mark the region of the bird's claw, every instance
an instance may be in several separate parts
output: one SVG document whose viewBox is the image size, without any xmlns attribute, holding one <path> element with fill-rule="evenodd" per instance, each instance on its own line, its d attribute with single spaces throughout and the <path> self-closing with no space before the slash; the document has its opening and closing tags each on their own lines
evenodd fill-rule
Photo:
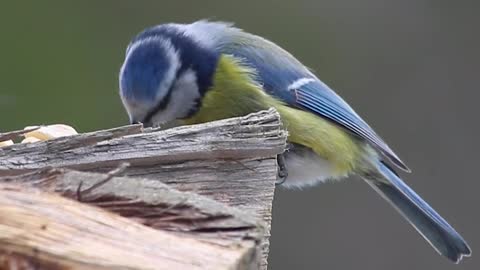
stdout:
<svg viewBox="0 0 480 270">
<path fill-rule="evenodd" d="M 277 163 L 278 167 L 277 176 L 277 181 L 274 183 L 277 185 L 282 185 L 286 180 L 288 176 L 288 171 L 286 165 L 285 158 L 283 154 L 279 154 L 278 156 L 277 154 Z"/>
</svg>

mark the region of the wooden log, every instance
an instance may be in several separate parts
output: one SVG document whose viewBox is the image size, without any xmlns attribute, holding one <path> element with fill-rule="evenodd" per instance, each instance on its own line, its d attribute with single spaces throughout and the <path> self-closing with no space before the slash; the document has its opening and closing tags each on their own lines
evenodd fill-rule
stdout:
<svg viewBox="0 0 480 270">
<path fill-rule="evenodd" d="M 247 237 L 233 241 L 224 239 L 221 244 L 188 235 L 181 235 L 153 229 L 112 213 L 52 194 L 28 187 L 1 183 L 0 190 L 0 266 L 4 269 L 164 269 L 259 269 L 258 254 L 254 237 Z M 198 195 L 186 194 L 177 198 L 180 193 L 169 194 L 172 201 L 187 199 L 197 200 L 199 208 L 192 211 L 193 213 L 203 210 L 205 206 Z M 232 210 L 231 216 L 236 216 L 238 212 L 226 207 L 221 207 L 210 201 L 209 209 L 212 205 L 218 206 L 224 213 Z M 64 177 L 77 177 L 80 175 L 68 174 Z"/>
<path fill-rule="evenodd" d="M 171 129 L 135 134 L 112 139 L 104 137 L 104 131 L 65 137 L 29 144 L 17 144 L 0 148 L 0 175 L 9 175 L 47 166 L 64 167 L 79 169 L 95 169 L 101 167 L 115 166 L 120 162 L 126 161 L 133 165 L 144 165 L 177 163 L 192 160 L 218 160 L 274 157 L 285 150 L 286 132 L 282 129 L 278 113 L 273 110 L 268 110 L 237 118 L 228 119 L 197 125 L 176 127 Z"/>
<path fill-rule="evenodd" d="M 120 177 L 114 176 L 115 172 L 107 174 L 71 171 L 67 169 L 60 169 L 46 168 L 35 172 L 17 176 L 0 177 L 0 183 L 38 189 L 47 192 L 54 192 L 71 199 L 102 208 L 154 228 L 190 234 L 204 238 L 215 239 L 241 240 L 247 238 L 259 240 L 263 237 L 266 229 L 265 223 L 251 213 L 231 207 L 206 197 L 190 192 L 181 192 L 157 180 L 142 178 Z"/>
<path fill-rule="evenodd" d="M 140 133 L 123 136 L 96 136 L 97 132 L 62 138 L 25 145 L 16 145 L 0 148 L 0 176 L 15 175 L 50 166 L 100 172 L 106 172 L 115 168 L 122 162 L 130 162 L 130 167 L 125 171 L 125 175 L 158 180 L 182 191 L 191 191 L 245 210 L 253 211 L 266 222 L 266 227 L 263 248 L 262 269 L 266 269 L 268 252 L 268 242 L 271 217 L 271 210 L 277 170 L 276 155 L 284 152 L 286 141 L 286 133 L 283 129 L 278 114 L 273 109 L 242 117 L 223 120 L 199 125 L 179 127 L 166 130 L 147 129 Z"/>
</svg>

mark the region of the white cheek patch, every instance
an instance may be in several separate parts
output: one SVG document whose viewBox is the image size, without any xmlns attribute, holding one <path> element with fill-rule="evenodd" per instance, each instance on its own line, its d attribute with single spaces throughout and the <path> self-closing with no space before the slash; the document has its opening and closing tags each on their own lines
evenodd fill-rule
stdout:
<svg viewBox="0 0 480 270">
<path fill-rule="evenodd" d="M 180 57 L 178 53 L 174 48 L 170 41 L 164 40 L 163 44 L 164 44 L 167 56 L 170 63 L 169 68 L 164 77 L 161 84 L 159 86 L 157 91 L 158 95 L 156 97 L 156 101 L 162 100 L 167 94 L 172 83 L 175 79 L 177 71 L 179 70 L 182 64 L 180 60 Z"/>
<path fill-rule="evenodd" d="M 188 69 L 176 80 L 171 90 L 172 92 L 168 104 L 165 109 L 161 111 L 152 118 L 154 124 L 159 124 L 185 117 L 196 105 L 196 100 L 201 97 L 197 83 L 197 78 L 194 70 Z"/>
</svg>

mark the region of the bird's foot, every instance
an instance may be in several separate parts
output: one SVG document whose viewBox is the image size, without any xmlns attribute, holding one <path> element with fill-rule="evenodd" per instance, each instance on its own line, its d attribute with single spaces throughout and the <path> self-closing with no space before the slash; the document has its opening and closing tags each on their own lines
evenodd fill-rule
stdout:
<svg viewBox="0 0 480 270">
<path fill-rule="evenodd" d="M 283 154 L 279 154 L 278 156 L 277 154 L 277 163 L 278 167 L 277 172 L 277 181 L 274 183 L 277 185 L 282 185 L 286 180 L 288 176 L 288 171 L 286 165 L 285 158 Z"/>
</svg>

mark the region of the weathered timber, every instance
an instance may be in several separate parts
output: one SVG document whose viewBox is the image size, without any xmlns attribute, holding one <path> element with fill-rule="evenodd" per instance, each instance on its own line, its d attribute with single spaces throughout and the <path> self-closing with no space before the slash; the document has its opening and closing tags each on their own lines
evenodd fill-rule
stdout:
<svg viewBox="0 0 480 270">
<path fill-rule="evenodd" d="M 271 218 L 271 207 L 276 177 L 276 155 L 283 152 L 285 148 L 286 134 L 282 127 L 278 114 L 273 109 L 238 118 L 233 118 L 199 125 L 179 127 L 166 130 L 145 129 L 141 134 L 139 129 L 118 135 L 122 129 L 132 129 L 132 126 L 116 129 L 115 135 L 110 131 L 95 132 L 24 145 L 16 145 L 0 148 L 0 176 L 8 176 L 21 174 L 50 166 L 68 168 L 87 171 L 106 172 L 116 168 L 122 161 L 131 164 L 125 172 L 124 176 L 133 176 L 162 182 L 181 191 L 191 191 L 243 209 L 252 211 L 266 222 L 266 228 L 263 245 L 264 255 L 262 259 L 262 266 L 265 270 L 268 251 L 268 241 Z M 84 183 L 83 188 L 90 186 Z"/>
<path fill-rule="evenodd" d="M 278 113 L 272 110 L 268 110 L 237 118 L 233 118 L 197 125 L 183 126 L 170 129 L 136 134 L 109 139 L 110 135 L 105 136 L 104 131 L 59 138 L 46 141 L 28 144 L 17 144 L 0 148 L 0 175 L 5 175 L 19 173 L 48 166 L 65 167 L 85 170 L 111 166 L 116 166 L 119 162 L 126 161 L 133 165 L 144 165 L 178 163 L 191 160 L 217 160 L 259 158 L 273 157 L 284 151 L 286 135 L 281 126 Z M 98 134 L 102 138 L 97 138 Z"/>
<path fill-rule="evenodd" d="M 181 234 L 152 229 L 136 222 L 97 208 L 47 192 L 25 186 L 0 183 L 0 268 L 6 269 L 143 269 L 259 269 L 259 250 L 256 246 L 256 239 L 246 234 L 244 238 L 228 239 L 222 235 L 222 242 L 209 241 L 192 234 Z M 171 190 L 172 194 L 166 191 L 162 193 L 170 198 L 161 200 L 173 205 L 185 201 L 185 205 L 195 217 L 190 217 L 193 223 L 197 217 L 201 223 L 202 210 L 219 209 L 218 214 L 222 213 L 234 220 L 242 215 L 237 211 L 194 194 L 184 194 Z M 71 178 L 90 179 L 72 172 L 61 175 L 65 179 Z M 189 202 L 195 201 L 195 209 Z M 162 216 L 162 214 L 154 211 L 154 215 Z M 165 211 L 164 216 L 168 219 L 169 214 Z M 244 220 L 251 225 L 249 220 Z M 228 226 L 226 221 L 223 226 Z"/>
<path fill-rule="evenodd" d="M 190 192 L 181 192 L 157 180 L 143 178 L 117 177 L 109 174 L 81 172 L 64 169 L 45 168 L 34 172 L 15 176 L 0 177 L 0 184 L 8 184 L 12 186 L 32 188 L 46 192 L 54 192 L 68 198 L 105 209 L 157 229 L 193 234 L 204 238 L 217 239 L 240 240 L 248 238 L 259 240 L 263 237 L 266 227 L 265 223 L 250 213 L 216 201 L 207 197 Z"/>
</svg>

